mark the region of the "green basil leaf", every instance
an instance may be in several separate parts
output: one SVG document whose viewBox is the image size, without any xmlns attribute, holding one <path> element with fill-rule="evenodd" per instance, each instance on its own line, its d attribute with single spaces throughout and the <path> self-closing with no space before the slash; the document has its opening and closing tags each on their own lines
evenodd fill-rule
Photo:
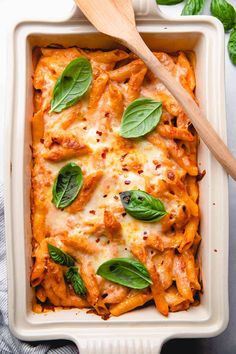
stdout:
<svg viewBox="0 0 236 354">
<path fill-rule="evenodd" d="M 51 258 L 54 262 L 59 264 L 62 265 L 69 266 L 73 266 L 75 263 L 74 259 L 69 255 L 64 252 L 60 249 L 48 243 L 48 251 Z"/>
<path fill-rule="evenodd" d="M 236 64 L 236 27 L 231 31 L 229 40 L 228 45 L 228 50 L 231 61 L 235 66 Z"/>
<path fill-rule="evenodd" d="M 130 288 L 139 289 L 143 289 L 149 286 L 152 282 L 149 274 L 147 270 L 143 264 L 134 259 L 126 258 L 114 258 L 100 265 L 96 273 L 106 279 L 118 284 L 126 286 Z"/>
<path fill-rule="evenodd" d="M 70 267 L 65 274 L 65 278 L 67 282 L 71 283 L 76 294 L 78 295 L 85 296 L 87 292 L 86 288 L 82 279 L 79 273 L 78 272 L 78 267 L 77 267 L 73 266 L 75 267 Z"/>
<path fill-rule="evenodd" d="M 151 131 L 156 127 L 160 120 L 162 113 L 162 103 L 156 101 L 152 99 L 144 98 L 140 98 L 131 103 L 126 109 L 122 117 L 120 135 L 125 138 L 135 138 L 143 136 Z"/>
<path fill-rule="evenodd" d="M 225 0 L 212 0 L 210 10 L 211 8 L 211 14 L 216 17 L 223 23 L 225 31 L 228 31 L 233 28 L 235 23 L 236 23 L 236 13 L 234 7 L 229 3 Z"/>
<path fill-rule="evenodd" d="M 80 57 L 70 62 L 66 67 L 61 75 L 56 82 L 53 92 L 53 97 L 51 103 L 51 108 L 50 112 L 54 111 L 58 113 L 67 108 L 77 103 L 80 98 L 86 93 L 91 83 L 92 79 L 92 70 L 90 62 L 86 58 Z"/>
<path fill-rule="evenodd" d="M 83 182 L 83 178 L 81 168 L 77 164 L 73 163 L 69 163 L 62 168 L 61 168 L 54 182 L 52 193 L 53 193 L 52 203 L 58 208 L 62 209 L 66 207 L 72 203 L 77 196 L 82 186 Z"/>
<path fill-rule="evenodd" d="M 187 0 L 187 1 L 182 11 L 181 15 L 186 15 L 184 16 L 193 15 L 198 15 L 202 13 L 205 4 L 205 0 Z"/>
<path fill-rule="evenodd" d="M 126 212 L 130 215 L 136 219 L 141 220 L 147 222 L 153 222 L 158 221 L 167 214 L 163 203 L 158 199 L 153 197 L 149 194 L 144 191 L 138 190 L 131 190 L 120 193 L 120 198 Z"/>
<path fill-rule="evenodd" d="M 183 2 L 183 0 L 156 0 L 156 3 L 160 5 L 173 5 Z"/>
</svg>

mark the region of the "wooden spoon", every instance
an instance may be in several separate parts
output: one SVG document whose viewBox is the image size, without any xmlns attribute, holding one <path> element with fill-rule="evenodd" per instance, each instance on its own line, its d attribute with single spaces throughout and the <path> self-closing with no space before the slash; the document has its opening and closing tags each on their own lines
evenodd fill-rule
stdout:
<svg viewBox="0 0 236 354">
<path fill-rule="evenodd" d="M 136 29 L 134 17 L 134 13 L 131 0 L 103 0 L 98 2 L 98 0 L 75 0 L 76 3 L 91 23 L 102 33 L 112 36 L 142 59 L 146 65 L 154 74 L 167 88 L 180 104 L 183 110 L 191 121 L 200 136 L 216 158 L 234 180 L 236 180 L 236 160 L 209 122 L 204 116 L 196 103 L 186 90 L 182 86 L 165 68 L 153 54 L 144 42 Z"/>
</svg>

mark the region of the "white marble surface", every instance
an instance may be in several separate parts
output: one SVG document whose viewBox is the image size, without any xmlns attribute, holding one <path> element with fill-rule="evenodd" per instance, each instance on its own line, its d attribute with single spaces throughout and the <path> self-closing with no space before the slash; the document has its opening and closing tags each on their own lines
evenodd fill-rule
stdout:
<svg viewBox="0 0 236 354">
<path fill-rule="evenodd" d="M 173 340 L 166 344 L 162 350 L 162 354 L 182 353 L 201 354 L 236 354 L 236 337 L 235 333 L 236 323 L 236 230 L 236 184 L 230 179 L 229 183 L 230 197 L 230 275 L 229 279 L 230 289 L 230 321 L 228 329 L 221 335 L 215 338 L 209 339 L 179 340 Z M 1 44 L 7 43 L 6 32 L 7 27 L 23 12 L 26 18 L 39 18 L 46 13 L 51 15 L 53 13 L 57 17 L 64 17 L 64 14 L 70 11 L 73 6 L 73 0 L 42 0 L 38 1 L 32 0 L 0 0 L 0 24 Z M 226 76 L 226 94 L 227 116 L 228 145 L 236 157 L 236 68 L 231 64 L 226 50 Z M 6 70 L 4 69 L 8 59 L 5 52 L 1 50 L 5 45 L 1 45 L 0 54 L 0 94 L 3 99 L 3 103 L 7 101 L 4 87 L 7 79 Z M 3 181 L 4 132 L 5 121 L 4 112 L 4 105 L 0 105 L 0 112 L 0 182 Z M 171 7 L 163 6 L 161 7 L 164 12 L 175 15 L 179 14 L 184 4 L 179 4 Z M 204 14 L 209 14 L 210 0 L 206 0 L 206 4 Z M 236 7 L 236 0 L 229 1 Z M 229 34 L 226 34 L 225 38 L 227 43 Z M 146 2 L 151 0 L 142 0 Z"/>
</svg>

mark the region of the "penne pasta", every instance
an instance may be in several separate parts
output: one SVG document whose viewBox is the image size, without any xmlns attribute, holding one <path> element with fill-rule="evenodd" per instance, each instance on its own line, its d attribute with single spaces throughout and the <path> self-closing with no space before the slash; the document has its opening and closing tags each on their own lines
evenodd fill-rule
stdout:
<svg viewBox="0 0 236 354">
<path fill-rule="evenodd" d="M 142 306 L 153 298 L 152 294 L 144 294 L 140 293 L 133 296 L 127 298 L 123 301 L 116 305 L 114 305 L 110 307 L 110 311 L 113 316 L 119 316 L 123 314 L 133 310 L 138 307 Z"/>
<path fill-rule="evenodd" d="M 179 104 L 167 89 L 135 54 L 119 49 L 105 51 L 74 48 L 35 48 L 33 54 L 34 111 L 31 119 L 32 133 L 31 213 L 32 235 L 32 266 L 30 278 L 34 293 L 32 308 L 36 313 L 64 308 L 85 308 L 107 320 L 111 316 L 119 316 L 143 306 L 155 305 L 156 310 L 165 317 L 171 312 L 183 311 L 199 303 L 198 294 L 202 289 L 197 252 L 201 239 L 199 232 L 200 221 L 197 152 L 199 140 L 196 132 Z M 181 51 L 173 54 L 154 52 L 156 57 L 194 99 L 196 83 L 194 71 L 194 53 Z"/>
<path fill-rule="evenodd" d="M 107 74 L 105 73 L 101 73 L 94 81 L 90 92 L 89 105 L 89 109 L 90 111 L 94 111 L 96 109 L 99 102 L 104 92 L 109 78 Z"/>
<path fill-rule="evenodd" d="M 196 234 L 198 229 L 199 221 L 200 220 L 196 217 L 192 217 L 185 227 L 184 237 L 179 247 L 178 246 L 178 250 L 181 254 L 184 251 L 188 250 L 192 245 Z"/>
<path fill-rule="evenodd" d="M 193 297 L 193 293 L 191 287 L 191 283 L 189 277 L 188 278 L 187 267 L 186 262 L 183 256 L 184 255 L 176 255 L 174 259 L 173 270 L 173 275 L 174 279 L 176 282 L 176 286 L 178 290 L 178 291 L 183 297 L 183 298 L 192 302 L 194 301 Z"/>
<path fill-rule="evenodd" d="M 143 62 L 139 59 L 137 59 L 128 64 L 110 72 L 109 75 L 110 79 L 119 82 L 123 82 L 126 80 L 130 79 L 132 74 L 140 72 L 141 70 L 145 68 L 145 66 Z"/>
</svg>

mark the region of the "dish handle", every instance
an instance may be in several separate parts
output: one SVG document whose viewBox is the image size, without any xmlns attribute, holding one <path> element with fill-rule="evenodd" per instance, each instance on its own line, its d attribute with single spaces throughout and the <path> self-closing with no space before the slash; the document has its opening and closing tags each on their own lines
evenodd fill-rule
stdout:
<svg viewBox="0 0 236 354">
<path fill-rule="evenodd" d="M 114 333 L 113 337 L 108 335 L 105 339 L 104 336 L 100 337 L 90 337 L 86 339 L 82 338 L 74 338 L 74 342 L 79 350 L 79 354 L 136 354 L 157 354 L 161 353 L 162 346 L 168 337 L 154 336 L 139 336 L 137 333 L 137 336 L 118 336 Z"/>
<path fill-rule="evenodd" d="M 155 20 L 159 20 L 168 19 L 168 16 L 167 16 L 161 11 L 159 6 L 157 5 L 156 0 L 142 1 L 144 0 L 132 0 L 133 6 L 135 13 L 136 20 L 150 20 L 154 19 Z M 67 21 L 70 20 L 74 21 L 84 19 L 84 15 L 83 14 L 78 7 L 78 6 L 74 5 L 72 12 L 67 20 Z"/>
<path fill-rule="evenodd" d="M 167 18 L 165 14 L 160 10 L 160 6 L 158 4 L 157 6 L 156 0 L 142 1 L 144 0 L 132 0 L 133 6 L 135 13 L 137 19 L 146 19 L 148 20 L 153 19 L 157 20 L 159 19 L 161 20 Z"/>
</svg>

